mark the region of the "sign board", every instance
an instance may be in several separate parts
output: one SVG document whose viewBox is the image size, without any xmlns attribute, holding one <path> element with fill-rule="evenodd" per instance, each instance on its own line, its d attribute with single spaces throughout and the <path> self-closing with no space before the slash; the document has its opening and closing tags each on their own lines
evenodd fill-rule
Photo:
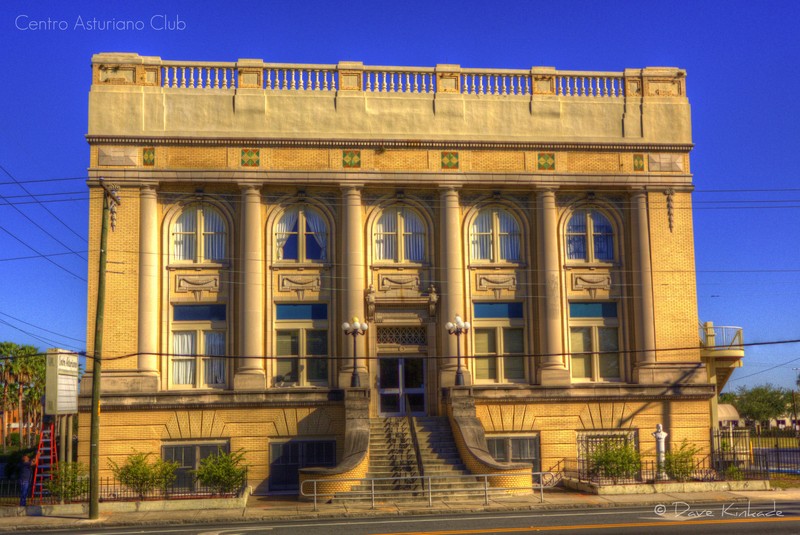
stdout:
<svg viewBox="0 0 800 535">
<path fill-rule="evenodd" d="M 73 414 L 78 412 L 78 403 L 79 357 L 76 353 L 55 349 L 51 349 L 47 351 L 46 364 L 45 414 L 50 415 Z"/>
</svg>

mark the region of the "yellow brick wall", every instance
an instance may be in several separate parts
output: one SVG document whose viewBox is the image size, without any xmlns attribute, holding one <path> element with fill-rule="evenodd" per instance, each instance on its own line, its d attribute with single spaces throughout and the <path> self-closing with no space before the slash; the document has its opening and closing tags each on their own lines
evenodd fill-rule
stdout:
<svg viewBox="0 0 800 535">
<path fill-rule="evenodd" d="M 428 152 L 424 150 L 398 150 L 390 149 L 383 151 L 375 151 L 373 158 L 373 165 L 376 170 L 425 170 L 429 168 L 428 157 Z"/>
<path fill-rule="evenodd" d="M 470 152 L 470 170 L 484 172 L 519 171 L 525 170 L 525 153 L 521 151 L 490 151 L 479 150 Z"/>
<path fill-rule="evenodd" d="M 327 169 L 331 168 L 328 150 L 324 149 L 279 148 L 273 149 L 261 149 L 262 158 L 266 158 L 266 165 L 272 169 L 301 170 L 312 170 Z M 339 158 L 341 161 L 341 152 Z"/>
<path fill-rule="evenodd" d="M 106 281 L 106 297 L 104 313 L 103 348 L 103 370 L 136 369 L 138 315 L 137 306 L 139 260 L 138 254 L 139 242 L 139 190 L 135 188 L 122 188 L 118 193 L 122 203 L 117 209 L 117 221 L 116 230 L 112 232 L 109 223 Z M 93 352 L 96 313 L 100 233 L 102 210 L 102 188 L 92 188 L 90 192 L 87 312 L 87 352 Z M 92 369 L 92 360 L 87 358 L 87 368 Z M 118 358 L 132 353 L 132 357 Z"/>
<path fill-rule="evenodd" d="M 679 401 L 654 400 L 648 401 L 588 402 L 493 404 L 477 404 L 476 415 L 483 425 L 487 436 L 539 432 L 541 444 L 542 470 L 548 470 L 563 458 L 573 459 L 577 457 L 577 432 L 591 430 L 638 429 L 640 452 L 645 459 L 653 459 L 655 455 L 655 440 L 652 434 L 659 422 L 669 434 L 668 443 L 678 447 L 684 438 L 701 449 L 700 455 L 710 454 L 709 430 L 711 426 L 708 402 L 703 400 Z"/>
<path fill-rule="evenodd" d="M 358 485 L 367 475 L 369 468 L 369 452 L 367 451 L 360 463 L 353 469 L 349 471 L 334 475 L 311 475 L 300 473 L 300 486 L 301 500 L 303 495 L 313 495 L 314 491 L 319 496 L 330 496 L 340 492 L 346 492 L 351 491 L 353 487 Z M 315 487 L 314 483 L 303 484 L 307 481 L 314 481 L 318 481 Z"/>
<path fill-rule="evenodd" d="M 616 153 L 590 152 L 568 152 L 563 160 L 566 164 L 566 169 L 555 168 L 559 170 L 574 172 L 611 172 L 618 173 L 620 170 L 620 159 L 623 155 Z"/>
<path fill-rule="evenodd" d="M 673 229 L 669 229 L 669 216 L 667 208 L 667 197 L 663 192 L 655 191 L 648 194 L 649 216 L 651 239 L 656 347 L 661 348 L 692 348 L 699 347 L 698 321 L 691 193 L 675 193 L 673 201 Z M 657 357 L 658 361 L 700 361 L 699 348 L 685 351 L 658 352 Z"/>
<path fill-rule="evenodd" d="M 532 476 L 530 468 L 499 470 L 488 466 L 483 463 L 476 457 L 472 453 L 467 447 L 462 434 L 455 420 L 451 417 L 450 424 L 453 431 L 453 436 L 461 459 L 469 472 L 476 475 L 491 474 L 501 474 L 487 479 L 490 486 L 503 488 L 514 489 L 518 491 L 529 491 L 532 487 Z"/>
<path fill-rule="evenodd" d="M 222 147 L 159 147 L 156 152 L 156 167 L 188 169 L 196 169 L 211 168 L 215 169 L 226 168 L 228 165 L 228 153 L 226 148 Z M 159 165 L 160 160 L 164 165 Z"/>
<path fill-rule="evenodd" d="M 269 443 L 274 440 L 284 440 L 294 437 L 316 437 L 322 439 L 335 439 L 337 443 L 337 461 L 341 460 L 343 453 L 343 440 L 345 424 L 343 407 L 297 407 L 293 408 L 252 408 L 205 410 L 141 410 L 118 412 L 101 412 L 100 468 L 102 477 L 111 477 L 108 459 L 120 464 L 135 451 L 151 453 L 154 459 L 161 456 L 161 446 L 168 443 L 189 443 L 208 440 L 230 440 L 230 451 L 244 450 L 250 485 L 265 488 L 265 482 L 269 475 Z M 89 450 L 90 419 L 88 413 L 79 419 L 79 460 L 88 464 Z"/>
</svg>

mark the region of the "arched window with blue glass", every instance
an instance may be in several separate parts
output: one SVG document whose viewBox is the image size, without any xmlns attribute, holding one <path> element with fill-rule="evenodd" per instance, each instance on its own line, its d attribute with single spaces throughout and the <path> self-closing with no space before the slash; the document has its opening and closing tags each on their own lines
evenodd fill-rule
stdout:
<svg viewBox="0 0 800 535">
<path fill-rule="evenodd" d="M 401 206 L 386 208 L 375 223 L 374 234 L 375 261 L 386 262 L 386 261 L 420 263 L 425 260 L 425 226 L 423 220 L 414 210 Z"/>
<path fill-rule="evenodd" d="M 328 260 L 328 227 L 321 213 L 315 209 L 307 206 L 291 206 L 286 209 L 276 224 L 276 230 L 277 260 L 282 261 L 307 262 L 323 262 Z"/>
<path fill-rule="evenodd" d="M 593 209 L 579 209 L 572 214 L 567 224 L 566 231 L 566 255 L 568 260 L 577 260 L 591 262 L 612 262 L 615 257 L 615 239 L 614 228 L 609 218 L 599 210 Z"/>
<path fill-rule="evenodd" d="M 501 207 L 489 207 L 481 210 L 473 222 L 471 232 L 472 259 L 481 261 L 494 262 L 519 262 L 521 258 L 521 234 L 519 222 L 511 213 Z"/>
</svg>

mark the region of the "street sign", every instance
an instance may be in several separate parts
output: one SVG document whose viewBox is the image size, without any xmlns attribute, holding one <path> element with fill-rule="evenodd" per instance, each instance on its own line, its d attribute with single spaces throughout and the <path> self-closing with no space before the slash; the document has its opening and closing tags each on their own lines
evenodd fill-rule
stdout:
<svg viewBox="0 0 800 535">
<path fill-rule="evenodd" d="M 45 414 L 50 415 L 73 414 L 78 412 L 77 400 L 78 396 L 79 362 L 79 356 L 75 353 L 59 349 L 49 349 L 47 353 L 46 362 L 45 409 Z"/>
</svg>

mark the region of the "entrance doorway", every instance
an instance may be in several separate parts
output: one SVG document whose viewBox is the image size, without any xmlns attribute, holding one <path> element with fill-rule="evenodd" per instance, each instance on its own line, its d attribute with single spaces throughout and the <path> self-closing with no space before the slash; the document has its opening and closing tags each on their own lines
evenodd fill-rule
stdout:
<svg viewBox="0 0 800 535">
<path fill-rule="evenodd" d="M 422 415 L 426 414 L 425 386 L 424 382 L 425 372 L 425 363 L 422 357 L 380 357 L 379 362 L 379 412 L 381 416 L 406 416 L 410 410 L 410 415 Z"/>
</svg>

